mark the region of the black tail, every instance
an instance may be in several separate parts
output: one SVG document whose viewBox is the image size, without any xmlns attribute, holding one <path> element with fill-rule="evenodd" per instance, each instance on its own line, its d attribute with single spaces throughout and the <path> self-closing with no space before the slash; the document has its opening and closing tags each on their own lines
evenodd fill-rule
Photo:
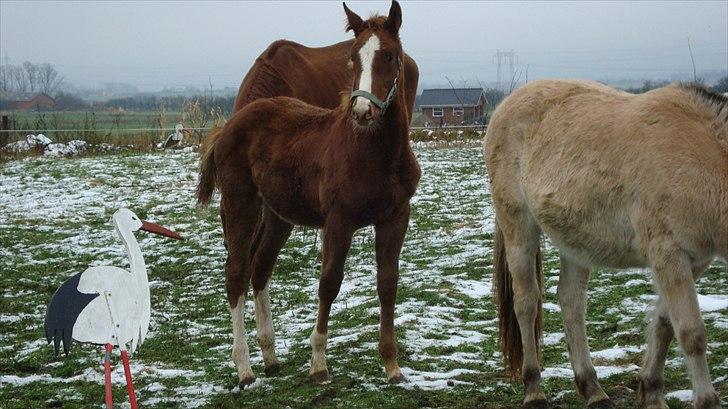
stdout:
<svg viewBox="0 0 728 409">
<path fill-rule="evenodd" d="M 68 354 L 72 340 L 73 328 L 79 315 L 88 304 L 100 294 L 86 294 L 78 291 L 78 286 L 82 273 L 78 273 L 69 279 L 58 288 L 53 297 L 48 307 L 44 325 L 45 335 L 48 343 L 53 342 L 56 355 L 58 354 L 61 341 L 63 342 L 63 349 L 65 354 Z"/>
</svg>

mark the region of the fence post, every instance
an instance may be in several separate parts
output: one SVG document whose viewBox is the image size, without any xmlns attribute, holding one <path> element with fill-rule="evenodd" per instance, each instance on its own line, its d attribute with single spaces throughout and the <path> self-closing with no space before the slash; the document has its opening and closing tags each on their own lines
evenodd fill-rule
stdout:
<svg viewBox="0 0 728 409">
<path fill-rule="evenodd" d="M 0 123 L 0 130 L 9 130 L 9 123 L 8 116 L 6 115 L 2 115 L 2 119 Z M 0 147 L 7 145 L 9 138 L 9 132 L 0 132 Z"/>
</svg>

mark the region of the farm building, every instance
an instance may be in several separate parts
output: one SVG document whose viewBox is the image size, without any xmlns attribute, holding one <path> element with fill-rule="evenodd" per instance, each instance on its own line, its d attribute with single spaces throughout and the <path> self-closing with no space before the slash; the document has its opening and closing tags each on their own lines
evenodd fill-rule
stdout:
<svg viewBox="0 0 728 409">
<path fill-rule="evenodd" d="M 447 88 L 445 89 L 425 89 L 419 97 L 417 103 L 418 107 L 428 119 L 429 124 L 439 126 L 449 126 L 474 123 L 485 114 L 487 106 L 487 102 L 483 88 Z"/>
<path fill-rule="evenodd" d="M 55 100 L 46 94 L 34 92 L 26 93 L 0 92 L 0 109 L 5 110 L 18 110 L 22 111 L 33 110 L 49 110 L 55 108 Z"/>
</svg>

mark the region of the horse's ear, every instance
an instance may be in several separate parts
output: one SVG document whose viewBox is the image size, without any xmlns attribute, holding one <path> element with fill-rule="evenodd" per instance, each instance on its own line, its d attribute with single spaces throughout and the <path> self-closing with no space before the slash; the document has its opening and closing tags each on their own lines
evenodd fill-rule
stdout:
<svg viewBox="0 0 728 409">
<path fill-rule="evenodd" d="M 344 10 L 346 14 L 347 20 L 347 24 L 346 31 L 353 31 L 355 36 L 358 36 L 360 32 L 364 29 L 365 24 L 361 17 L 349 9 L 345 3 L 343 3 Z"/>
<path fill-rule="evenodd" d="M 389 13 L 387 20 L 387 26 L 394 34 L 398 33 L 402 23 L 402 13 L 401 8 L 399 4 L 396 0 L 393 0 L 390 8 Z"/>
</svg>

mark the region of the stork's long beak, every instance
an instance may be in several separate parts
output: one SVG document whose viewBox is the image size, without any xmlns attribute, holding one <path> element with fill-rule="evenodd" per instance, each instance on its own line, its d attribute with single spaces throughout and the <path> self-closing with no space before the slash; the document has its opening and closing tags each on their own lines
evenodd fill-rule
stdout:
<svg viewBox="0 0 728 409">
<path fill-rule="evenodd" d="M 183 237 L 177 233 L 166 228 L 158 224 L 148 221 L 142 220 L 142 225 L 140 229 L 149 232 L 176 239 L 183 240 Z"/>
</svg>

